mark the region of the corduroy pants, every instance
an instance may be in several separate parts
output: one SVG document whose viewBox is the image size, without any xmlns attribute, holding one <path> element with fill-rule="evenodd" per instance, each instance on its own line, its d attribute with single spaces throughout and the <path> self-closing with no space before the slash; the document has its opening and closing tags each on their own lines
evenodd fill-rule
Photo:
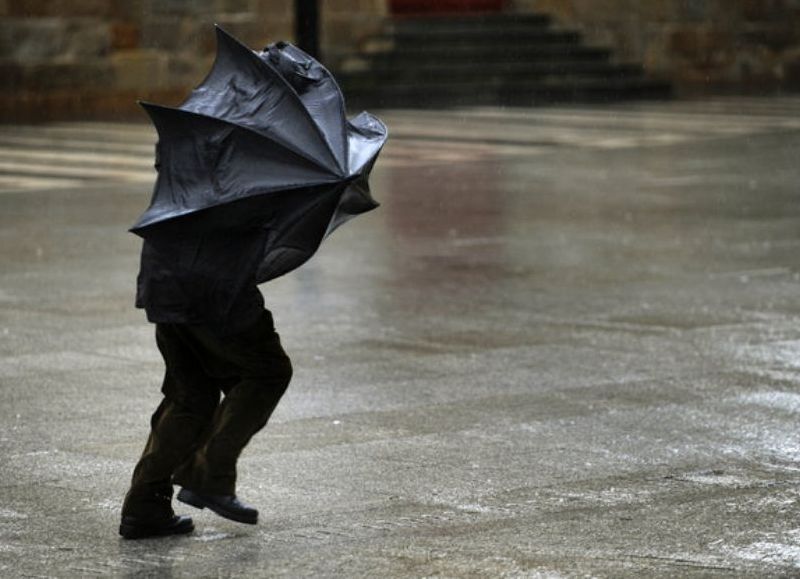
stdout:
<svg viewBox="0 0 800 579">
<path fill-rule="evenodd" d="M 172 516 L 171 501 L 174 483 L 197 492 L 226 495 L 235 494 L 237 459 L 253 435 L 264 427 L 290 382 L 293 369 L 275 331 L 271 313 L 265 310 L 257 322 L 246 330 L 232 335 L 224 335 L 207 326 L 182 324 L 156 324 L 156 341 L 166 366 L 162 390 L 163 398 L 151 419 L 151 431 L 143 453 L 134 470 L 131 487 L 125 498 L 121 514 L 152 521 L 164 520 Z"/>
</svg>

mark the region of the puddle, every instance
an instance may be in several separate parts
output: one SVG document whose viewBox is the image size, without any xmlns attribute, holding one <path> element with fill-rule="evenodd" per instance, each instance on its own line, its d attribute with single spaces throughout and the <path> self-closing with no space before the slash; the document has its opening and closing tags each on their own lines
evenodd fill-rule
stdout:
<svg viewBox="0 0 800 579">
<path fill-rule="evenodd" d="M 722 486 L 728 488 L 740 488 L 752 486 L 758 481 L 718 471 L 712 470 L 693 473 L 688 473 L 681 476 L 679 480 L 700 484 Z"/>
<path fill-rule="evenodd" d="M 747 560 L 773 564 L 785 565 L 789 565 L 796 568 L 800 568 L 800 546 L 791 544 L 763 541 L 765 542 L 757 542 L 741 549 L 731 549 L 730 554 L 739 558 Z"/>
<path fill-rule="evenodd" d="M 0 508 L 0 519 L 27 519 L 28 515 L 14 511 L 10 509 L 6 509 Z"/>
<path fill-rule="evenodd" d="M 235 537 L 235 535 L 231 533 L 219 532 L 213 532 L 213 530 L 207 530 L 202 533 L 192 537 L 193 540 L 201 542 L 209 542 L 222 540 Z"/>
<path fill-rule="evenodd" d="M 769 408 L 783 410 L 794 413 L 800 413 L 800 394 L 788 392 L 773 391 L 767 392 L 759 392 L 740 396 L 738 400 L 744 403 L 757 405 Z"/>
</svg>

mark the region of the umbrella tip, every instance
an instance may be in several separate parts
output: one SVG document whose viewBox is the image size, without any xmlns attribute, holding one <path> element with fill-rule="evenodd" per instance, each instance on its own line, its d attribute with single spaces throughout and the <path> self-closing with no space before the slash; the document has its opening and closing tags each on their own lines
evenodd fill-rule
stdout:
<svg viewBox="0 0 800 579">
<path fill-rule="evenodd" d="M 219 37 L 222 36 L 231 37 L 233 38 L 231 34 L 226 31 L 219 23 L 215 22 L 213 26 L 218 38 Z"/>
</svg>

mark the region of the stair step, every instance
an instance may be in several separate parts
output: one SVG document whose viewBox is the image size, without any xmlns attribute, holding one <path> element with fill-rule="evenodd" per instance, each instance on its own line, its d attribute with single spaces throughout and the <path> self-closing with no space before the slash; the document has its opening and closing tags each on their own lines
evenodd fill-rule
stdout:
<svg viewBox="0 0 800 579">
<path fill-rule="evenodd" d="M 599 78 L 575 76 L 551 77 L 544 79 L 521 78 L 511 79 L 506 78 L 488 79 L 478 79 L 471 81 L 448 82 L 444 81 L 421 84 L 413 82 L 394 81 L 375 86 L 375 90 L 382 92 L 396 92 L 421 91 L 433 93 L 454 93 L 458 92 L 471 93 L 496 90 L 509 91 L 519 91 L 536 90 L 547 88 L 579 87 L 583 89 L 590 89 L 600 87 L 629 87 L 655 84 L 663 85 L 664 83 L 639 77 L 624 78 Z"/>
<path fill-rule="evenodd" d="M 551 17 L 541 14 L 485 14 L 481 15 L 451 15 L 435 17 L 395 17 L 392 23 L 395 32 L 421 30 L 433 33 L 450 30 L 480 29 L 485 30 L 493 28 L 501 28 L 511 26 L 548 27 L 551 23 Z"/>
<path fill-rule="evenodd" d="M 369 86 L 377 82 L 412 80 L 426 82 L 440 80 L 446 80 L 455 82 L 472 80 L 481 82 L 488 78 L 509 77 L 526 77 L 531 79 L 554 76 L 611 77 L 641 77 L 643 73 L 642 66 L 634 64 L 618 64 L 565 60 L 557 61 L 540 61 L 499 62 L 490 67 L 477 65 L 473 63 L 455 63 L 448 65 L 437 63 L 425 63 L 417 66 L 400 68 L 399 67 L 377 66 L 370 68 L 368 74 L 356 73 L 340 73 L 337 77 L 342 86 Z"/>
<path fill-rule="evenodd" d="M 432 30 L 428 29 L 389 31 L 385 36 L 399 42 L 441 43 L 446 42 L 466 43 L 502 40 L 506 42 L 574 42 L 580 39 L 580 33 L 574 30 L 554 29 L 547 27 L 538 27 L 512 26 L 510 27 L 470 28 L 455 28 L 443 30 Z"/>
<path fill-rule="evenodd" d="M 434 75 L 416 76 L 409 74 L 367 79 L 356 75 L 340 77 L 339 83 L 346 94 L 371 90 L 379 85 L 392 87 L 412 85 L 422 83 L 433 91 L 451 90 L 479 91 L 489 87 L 503 86 L 507 87 L 525 85 L 578 84 L 586 82 L 615 82 L 620 81 L 643 82 L 647 79 L 641 70 L 608 68 L 602 71 L 575 71 L 566 73 L 550 74 L 489 75 L 483 74 L 463 75 L 455 77 L 438 77 Z"/>
<path fill-rule="evenodd" d="M 493 105 L 526 106 L 559 102 L 602 102 L 638 99 L 669 98 L 671 94 L 670 86 L 661 82 L 640 80 L 632 81 L 619 80 L 596 82 L 591 81 L 550 83 L 544 84 L 530 83 L 496 86 L 441 85 L 436 87 L 413 85 L 389 85 L 353 94 L 354 98 L 348 98 L 348 105 L 352 107 L 400 107 L 404 108 Z"/>
<path fill-rule="evenodd" d="M 501 104 L 525 106 L 554 102 L 591 102 L 646 98 L 669 98 L 669 84 L 647 80 L 640 65 L 612 63 L 610 49 L 584 45 L 579 31 L 552 29 L 550 17 L 539 14 L 505 14 L 394 18 L 385 34 L 372 38 L 358 59 L 352 59 L 345 65 L 361 72 L 339 73 L 338 77 L 350 103 L 365 106 L 436 107 Z"/>
<path fill-rule="evenodd" d="M 377 52 L 368 56 L 375 66 L 390 63 L 395 64 L 405 62 L 413 64 L 436 62 L 462 62 L 481 63 L 485 65 L 513 62 L 551 60 L 549 59 L 604 60 L 609 58 L 610 52 L 607 48 L 590 47 L 575 43 L 531 45 L 495 44 L 490 46 L 472 45 L 456 45 L 444 47 L 423 45 L 397 47 L 390 51 Z"/>
</svg>

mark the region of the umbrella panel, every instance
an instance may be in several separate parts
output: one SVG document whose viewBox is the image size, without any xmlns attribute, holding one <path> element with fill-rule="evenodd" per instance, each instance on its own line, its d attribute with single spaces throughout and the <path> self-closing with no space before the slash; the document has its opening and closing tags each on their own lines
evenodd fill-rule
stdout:
<svg viewBox="0 0 800 579">
<path fill-rule="evenodd" d="M 339 225 L 356 215 L 374 208 L 378 205 L 363 188 L 362 178 L 351 182 L 283 191 L 246 198 L 146 226 L 139 230 L 139 234 L 148 239 L 181 239 L 222 234 L 236 235 L 240 232 L 259 228 L 267 231 L 267 238 L 256 274 L 257 283 L 262 283 L 280 276 L 305 263 L 316 251 L 324 239 Z"/>
</svg>

